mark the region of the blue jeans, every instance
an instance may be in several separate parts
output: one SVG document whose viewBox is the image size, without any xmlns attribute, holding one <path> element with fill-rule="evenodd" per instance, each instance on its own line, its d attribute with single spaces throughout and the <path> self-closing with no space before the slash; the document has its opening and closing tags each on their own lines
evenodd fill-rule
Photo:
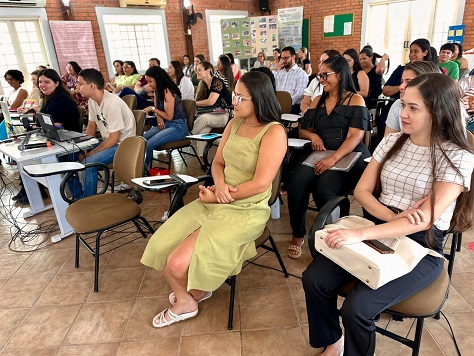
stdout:
<svg viewBox="0 0 474 356">
<path fill-rule="evenodd" d="M 159 130 L 155 125 L 143 135 L 147 142 L 147 149 L 145 161 L 145 166 L 147 166 L 151 163 L 153 156 L 153 150 L 162 145 L 171 142 L 183 139 L 188 135 L 188 130 L 186 122 L 183 120 L 174 120 L 171 122 L 165 122 L 165 130 Z"/>
<path fill-rule="evenodd" d="M 92 167 L 81 172 L 84 184 L 84 190 L 77 176 L 67 182 L 69 190 L 74 198 L 77 199 L 97 194 L 98 172 L 98 167 Z M 117 144 L 114 146 L 87 157 L 81 162 L 84 164 L 101 162 L 106 165 L 114 161 L 113 160 L 117 149 L 119 145 Z M 71 156 L 59 157 L 59 161 L 71 161 Z M 74 155 L 73 160 L 77 160 L 77 155 Z M 98 146 L 98 144 L 94 146 L 94 148 Z"/>
<path fill-rule="evenodd" d="M 147 100 L 147 98 L 138 94 L 133 90 L 129 88 L 125 88 L 120 91 L 119 96 L 121 98 L 126 95 L 132 95 L 136 96 L 137 100 L 137 105 L 136 109 L 138 110 L 142 110 L 149 106 L 153 106 L 153 102 Z"/>
</svg>

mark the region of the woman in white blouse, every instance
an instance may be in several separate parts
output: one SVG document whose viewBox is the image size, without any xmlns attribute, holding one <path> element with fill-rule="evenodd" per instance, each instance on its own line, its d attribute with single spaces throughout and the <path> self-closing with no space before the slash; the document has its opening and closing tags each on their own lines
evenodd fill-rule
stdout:
<svg viewBox="0 0 474 356">
<path fill-rule="evenodd" d="M 14 69 L 6 71 L 4 78 L 13 89 L 13 90 L 8 97 L 7 102 L 9 109 L 16 110 L 28 96 L 28 92 L 20 85 L 24 83 L 24 77 L 21 71 Z"/>
<path fill-rule="evenodd" d="M 190 79 L 183 74 L 183 67 L 180 61 L 171 61 L 168 67 L 168 74 L 172 80 L 173 80 L 180 90 L 181 94 L 181 100 L 194 100 L 194 87 Z"/>
</svg>

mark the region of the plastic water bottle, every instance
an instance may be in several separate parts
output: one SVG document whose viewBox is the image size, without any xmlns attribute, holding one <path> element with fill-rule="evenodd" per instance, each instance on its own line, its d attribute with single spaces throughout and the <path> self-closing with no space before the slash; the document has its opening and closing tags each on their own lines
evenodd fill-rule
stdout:
<svg viewBox="0 0 474 356">
<path fill-rule="evenodd" d="M 280 202 L 278 198 L 277 198 L 275 202 L 271 205 L 271 218 L 274 219 L 279 219 L 280 217 Z"/>
</svg>

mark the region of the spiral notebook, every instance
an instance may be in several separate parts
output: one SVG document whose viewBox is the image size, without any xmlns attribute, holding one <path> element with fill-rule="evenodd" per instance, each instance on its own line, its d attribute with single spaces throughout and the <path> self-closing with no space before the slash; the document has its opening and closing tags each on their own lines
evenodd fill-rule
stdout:
<svg viewBox="0 0 474 356">
<path fill-rule="evenodd" d="M 342 158 L 332 167 L 328 170 L 332 170 L 343 171 L 348 172 L 354 165 L 357 160 L 360 156 L 362 152 L 352 152 Z M 336 151 L 332 150 L 327 150 L 325 151 L 315 151 L 305 159 L 305 161 L 301 164 L 312 167 L 318 162 L 332 155 Z"/>
</svg>

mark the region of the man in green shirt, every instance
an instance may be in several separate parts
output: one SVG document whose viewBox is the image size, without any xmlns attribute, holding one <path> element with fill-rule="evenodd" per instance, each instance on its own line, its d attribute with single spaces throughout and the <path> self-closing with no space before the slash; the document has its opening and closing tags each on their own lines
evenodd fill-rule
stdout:
<svg viewBox="0 0 474 356">
<path fill-rule="evenodd" d="M 447 75 L 456 81 L 459 79 L 459 66 L 455 62 L 450 60 L 452 55 L 455 50 L 455 47 L 453 43 L 444 43 L 440 48 L 438 60 L 438 66 L 442 68 L 446 69 Z"/>
</svg>

